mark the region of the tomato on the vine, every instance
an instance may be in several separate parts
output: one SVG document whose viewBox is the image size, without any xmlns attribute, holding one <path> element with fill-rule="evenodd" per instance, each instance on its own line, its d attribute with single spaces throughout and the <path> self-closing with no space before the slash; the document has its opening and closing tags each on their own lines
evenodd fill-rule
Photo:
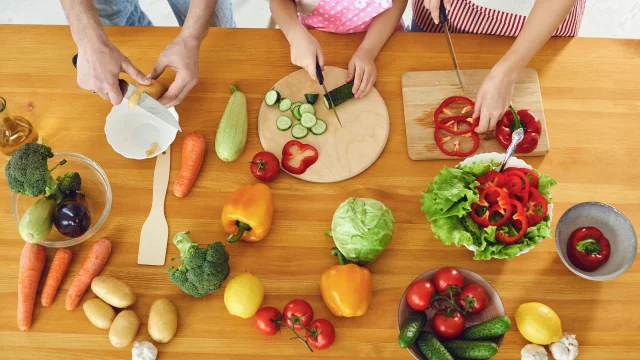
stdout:
<svg viewBox="0 0 640 360">
<path fill-rule="evenodd" d="M 443 309 L 436 313 L 433 318 L 432 328 L 436 335 L 444 339 L 454 339 L 461 335 L 465 327 L 466 322 L 462 314 L 458 311 L 449 309 L 445 310 Z"/>
<path fill-rule="evenodd" d="M 319 350 L 323 350 L 328 348 L 334 343 L 335 339 L 335 328 L 328 320 L 324 319 L 319 319 L 314 321 L 310 324 L 309 329 L 306 333 L 307 339 L 307 343 L 314 349 Z"/>
<path fill-rule="evenodd" d="M 280 329 L 280 324 L 282 320 L 282 315 L 279 310 L 274 307 L 264 307 L 259 309 L 254 316 L 254 323 L 257 329 L 263 334 L 267 336 L 271 336 L 277 334 Z"/>
<path fill-rule="evenodd" d="M 304 300 L 300 299 L 294 299 L 285 305 L 283 312 L 283 317 L 285 323 L 290 329 L 293 325 L 295 330 L 300 330 L 311 323 L 313 319 L 314 313 L 312 308 L 310 304 Z"/>
<path fill-rule="evenodd" d="M 488 303 L 488 296 L 484 289 L 480 285 L 476 284 L 469 284 L 463 288 L 458 300 L 458 305 L 464 310 L 465 308 L 467 313 L 472 314 L 478 313 L 484 310 Z"/>
<path fill-rule="evenodd" d="M 407 290 L 407 294 L 406 296 L 407 302 L 411 308 L 417 311 L 424 311 L 429 308 L 431 299 L 435 291 L 435 288 L 432 282 L 427 280 L 417 280 L 412 283 Z"/>
<path fill-rule="evenodd" d="M 445 267 L 438 270 L 434 275 L 432 279 L 436 289 L 440 294 L 446 294 L 448 288 L 453 287 L 458 289 L 454 289 L 454 294 L 460 292 L 464 284 L 464 278 L 462 274 L 456 269 L 451 267 Z"/>
</svg>

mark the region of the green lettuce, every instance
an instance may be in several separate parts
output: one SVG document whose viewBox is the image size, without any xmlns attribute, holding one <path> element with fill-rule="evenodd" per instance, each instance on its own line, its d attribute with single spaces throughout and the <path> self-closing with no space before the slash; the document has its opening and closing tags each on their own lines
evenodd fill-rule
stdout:
<svg viewBox="0 0 640 360">
<path fill-rule="evenodd" d="M 428 191 L 422 193 L 421 209 L 430 221 L 440 218 L 451 216 L 463 216 L 471 210 L 471 205 L 478 200 L 478 191 L 474 189 L 478 184 L 475 180 L 475 176 L 469 173 L 459 169 L 444 167 L 429 185 Z"/>
</svg>

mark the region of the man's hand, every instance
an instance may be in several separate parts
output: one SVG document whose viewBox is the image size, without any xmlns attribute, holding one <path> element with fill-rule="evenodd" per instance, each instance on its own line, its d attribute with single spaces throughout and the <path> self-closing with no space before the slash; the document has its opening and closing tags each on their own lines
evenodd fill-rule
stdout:
<svg viewBox="0 0 640 360">
<path fill-rule="evenodd" d="M 82 88 L 99 94 L 103 99 L 111 101 L 112 105 L 117 105 L 121 103 L 123 99 L 123 95 L 126 89 L 120 85 L 119 78 L 120 73 L 124 72 L 131 76 L 136 82 L 147 85 L 150 85 L 150 80 L 125 57 L 109 40 L 103 42 L 79 48 L 78 52 L 77 73 L 77 79 L 78 85 Z"/>
<path fill-rule="evenodd" d="M 199 39 L 184 35 L 180 35 L 170 43 L 169 43 L 159 57 L 157 62 L 150 75 L 151 78 L 156 79 L 162 74 L 167 67 L 174 69 L 177 73 L 174 81 L 170 86 L 168 90 L 158 101 L 168 108 L 175 106 L 182 102 L 189 92 L 198 83 L 198 75 L 199 49 L 201 43 Z"/>
</svg>

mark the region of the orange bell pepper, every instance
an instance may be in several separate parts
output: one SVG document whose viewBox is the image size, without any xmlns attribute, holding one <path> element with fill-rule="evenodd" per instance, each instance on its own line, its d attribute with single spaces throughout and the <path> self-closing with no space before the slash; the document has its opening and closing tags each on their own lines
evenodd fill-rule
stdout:
<svg viewBox="0 0 640 360">
<path fill-rule="evenodd" d="M 344 256 L 339 252 L 337 248 L 333 248 L 332 254 L 338 257 L 340 264 L 332 267 L 323 273 L 320 280 L 320 286 L 322 298 L 329 309 L 335 316 L 346 317 L 354 317 L 363 315 L 367 311 L 372 295 L 371 273 L 365 268 L 352 263 L 346 264 Z"/>
<path fill-rule="evenodd" d="M 272 196 L 269 187 L 261 183 L 244 185 L 233 192 L 224 206 L 222 213 L 222 224 L 226 232 L 231 235 L 227 238 L 229 242 L 234 242 L 240 239 L 249 242 L 256 242 L 261 240 L 266 237 L 271 227 L 274 209 Z"/>
</svg>

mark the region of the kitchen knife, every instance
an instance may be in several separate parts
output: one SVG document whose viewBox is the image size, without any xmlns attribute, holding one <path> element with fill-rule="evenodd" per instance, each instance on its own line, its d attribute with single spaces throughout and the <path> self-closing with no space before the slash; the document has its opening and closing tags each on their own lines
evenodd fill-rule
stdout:
<svg viewBox="0 0 640 360">
<path fill-rule="evenodd" d="M 461 75 L 456 55 L 453 46 L 448 25 L 447 11 L 444 4 L 444 0 L 440 0 L 440 6 L 439 11 L 440 23 L 444 26 L 445 34 L 447 39 L 448 45 L 450 52 L 455 68 L 458 79 L 461 87 L 464 88 L 464 86 Z"/>
<path fill-rule="evenodd" d="M 325 94 L 328 98 L 331 105 L 331 109 L 332 109 L 341 128 L 343 127 L 343 126 L 339 117 L 333 101 L 325 85 L 324 84 L 324 76 L 323 76 L 321 67 L 317 58 L 316 59 L 316 74 L 319 82 L 322 87 L 323 87 Z"/>
<path fill-rule="evenodd" d="M 141 108 L 168 125 L 180 131 L 182 131 L 178 122 L 168 110 L 161 104 L 145 93 L 143 93 L 138 104 Z M 120 88 L 124 95 L 124 98 L 128 99 L 137 88 L 133 85 L 127 83 L 124 79 L 119 79 Z M 75 54 L 72 59 L 73 66 L 77 69 L 77 62 L 78 54 Z"/>
</svg>

